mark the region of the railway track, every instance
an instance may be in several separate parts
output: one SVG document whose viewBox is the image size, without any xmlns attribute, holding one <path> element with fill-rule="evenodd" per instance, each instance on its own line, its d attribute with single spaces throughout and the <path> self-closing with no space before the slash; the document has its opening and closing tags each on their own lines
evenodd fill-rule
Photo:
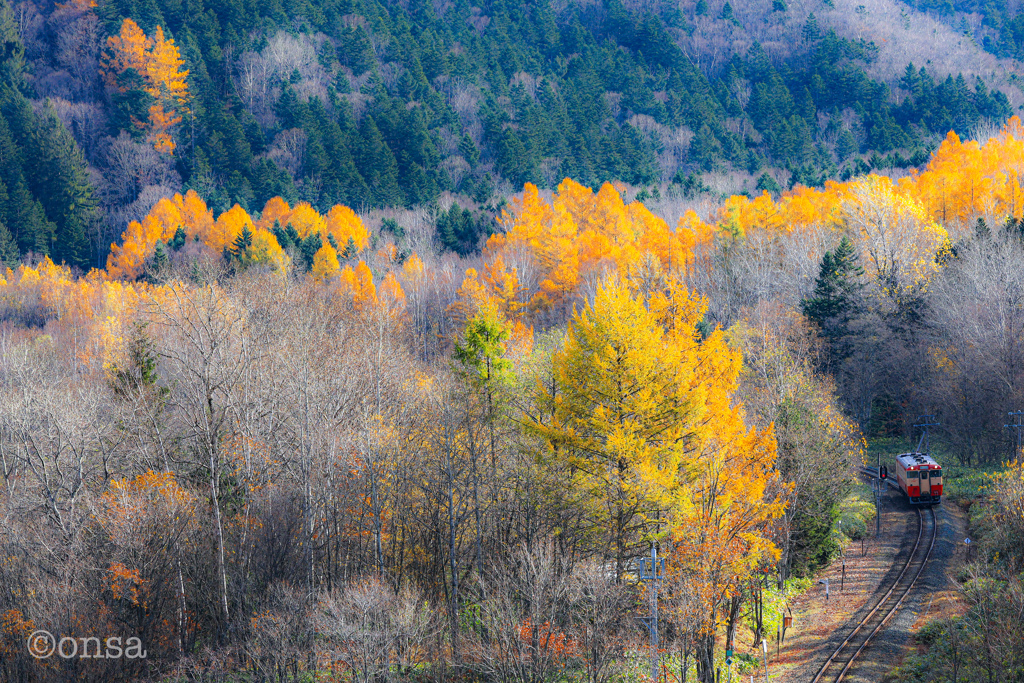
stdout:
<svg viewBox="0 0 1024 683">
<path fill-rule="evenodd" d="M 811 683 L 838 683 L 844 680 L 872 640 L 898 611 L 925 568 L 935 546 L 937 525 L 934 510 L 930 507 L 926 509 L 918 508 L 918 532 L 914 547 L 901 571 L 887 591 L 864 618 L 854 627 L 843 642 L 821 667 Z M 864 473 L 875 476 L 874 470 L 868 470 Z"/>
</svg>

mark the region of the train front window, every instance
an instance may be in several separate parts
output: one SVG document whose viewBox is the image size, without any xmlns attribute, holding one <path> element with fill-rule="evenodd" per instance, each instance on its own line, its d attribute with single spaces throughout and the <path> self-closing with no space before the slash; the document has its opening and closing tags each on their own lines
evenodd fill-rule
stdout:
<svg viewBox="0 0 1024 683">
<path fill-rule="evenodd" d="M 907 471 L 907 478 L 910 479 L 917 479 L 918 477 L 918 472 L 916 471 Z"/>
<path fill-rule="evenodd" d="M 921 479 L 924 480 L 928 478 L 928 471 L 923 469 L 920 473 Z"/>
</svg>

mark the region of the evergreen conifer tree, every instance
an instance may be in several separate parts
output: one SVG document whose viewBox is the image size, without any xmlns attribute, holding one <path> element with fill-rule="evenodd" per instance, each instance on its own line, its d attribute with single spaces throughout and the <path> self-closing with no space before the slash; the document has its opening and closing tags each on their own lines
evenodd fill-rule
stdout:
<svg viewBox="0 0 1024 683">
<path fill-rule="evenodd" d="M 184 227 L 179 225 L 168 246 L 173 250 L 178 250 L 184 247 L 187 237 Z"/>
<path fill-rule="evenodd" d="M 20 37 L 19 26 L 12 3 L 6 1 L 0 2 L 0 83 L 5 83 L 16 89 L 24 89 L 25 49 Z"/>
<path fill-rule="evenodd" d="M 818 41 L 821 38 L 820 29 L 816 18 L 812 11 L 809 15 L 802 31 L 803 40 L 809 43 Z"/>
<path fill-rule="evenodd" d="M 756 187 L 757 191 L 760 192 L 766 191 L 773 196 L 777 196 L 782 192 L 782 188 L 774 178 L 765 171 L 758 179 Z"/>
<path fill-rule="evenodd" d="M 98 218 L 93 191 L 88 178 L 84 156 L 71 135 L 58 118 L 51 104 L 47 102 L 42 112 L 36 117 L 29 102 L 20 94 L 0 85 L 0 110 L 10 126 L 11 137 L 23 150 L 25 176 L 31 191 L 38 198 L 46 217 L 57 226 L 47 250 L 54 260 L 83 268 L 90 266 L 90 246 L 86 235 Z"/>
<path fill-rule="evenodd" d="M 818 329 L 828 346 L 828 360 L 830 367 L 849 356 L 850 321 L 858 314 L 860 307 L 860 294 L 863 284 L 860 279 L 864 272 L 857 262 L 858 258 L 853 243 L 844 236 L 834 251 L 826 252 L 823 256 L 812 297 L 802 300 L 802 312 Z"/>
<path fill-rule="evenodd" d="M 844 129 L 839 135 L 836 140 L 835 147 L 835 152 L 838 159 L 841 162 L 848 158 L 851 154 L 855 152 L 857 148 L 856 142 L 852 134 L 849 129 Z"/>
<path fill-rule="evenodd" d="M 8 228 L 2 223 L 0 223 L 0 263 L 8 267 L 13 267 L 17 262 L 19 257 L 17 246 Z"/>
<path fill-rule="evenodd" d="M 155 276 L 157 276 L 167 268 L 169 261 L 165 244 L 162 240 L 158 240 L 155 246 L 151 269 L 151 273 Z"/>
<path fill-rule="evenodd" d="M 721 153 L 721 146 L 708 125 L 704 124 L 690 142 L 690 158 L 699 165 L 703 170 L 710 171 L 714 166 L 716 160 Z"/>
<path fill-rule="evenodd" d="M 360 125 L 361 147 L 357 165 L 360 173 L 370 189 L 373 206 L 392 206 L 402 204 L 404 200 L 403 193 L 398 184 L 398 167 L 395 156 L 386 143 L 373 117 L 367 114 Z"/>
<path fill-rule="evenodd" d="M 323 243 L 319 233 L 315 232 L 311 232 L 306 238 L 302 240 L 299 246 L 299 251 L 307 273 L 311 270 L 314 260 L 316 254 L 323 245 Z"/>
<path fill-rule="evenodd" d="M 288 232 L 288 231 L 282 228 L 279 220 L 275 219 L 274 224 L 271 231 L 281 248 L 287 251 L 289 249 L 295 244 Z"/>
<path fill-rule="evenodd" d="M 228 260 L 236 262 L 245 266 L 247 259 L 249 250 L 252 244 L 253 235 L 248 226 L 244 225 L 241 232 L 235 239 L 229 249 Z"/>
</svg>

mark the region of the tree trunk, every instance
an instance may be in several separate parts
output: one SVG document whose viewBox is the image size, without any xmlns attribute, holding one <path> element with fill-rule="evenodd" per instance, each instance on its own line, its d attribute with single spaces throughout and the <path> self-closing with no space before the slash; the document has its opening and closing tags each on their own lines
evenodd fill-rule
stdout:
<svg viewBox="0 0 1024 683">
<path fill-rule="evenodd" d="M 737 620 L 742 602 L 742 595 L 735 595 L 730 599 L 729 608 L 727 629 L 726 638 L 726 650 L 735 650 L 735 636 L 737 624 Z M 759 643 L 758 636 L 756 633 L 755 638 L 756 642 L 755 645 Z"/>
<path fill-rule="evenodd" d="M 224 619 L 224 629 L 227 630 L 229 619 L 227 579 L 226 575 L 225 546 L 221 512 L 219 501 L 218 469 L 216 463 L 215 448 L 211 443 L 210 448 L 210 469 L 211 477 L 210 482 L 212 503 L 214 510 L 218 547 L 218 569 L 220 574 L 221 602 Z"/>
</svg>

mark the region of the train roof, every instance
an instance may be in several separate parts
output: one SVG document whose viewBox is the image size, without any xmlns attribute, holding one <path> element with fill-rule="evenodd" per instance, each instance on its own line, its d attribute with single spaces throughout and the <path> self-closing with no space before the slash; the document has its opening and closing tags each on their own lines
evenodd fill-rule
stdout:
<svg viewBox="0 0 1024 683">
<path fill-rule="evenodd" d="M 897 462 L 904 467 L 912 467 L 927 466 L 941 469 L 941 466 L 930 455 L 921 453 L 905 453 L 897 456 Z"/>
</svg>

